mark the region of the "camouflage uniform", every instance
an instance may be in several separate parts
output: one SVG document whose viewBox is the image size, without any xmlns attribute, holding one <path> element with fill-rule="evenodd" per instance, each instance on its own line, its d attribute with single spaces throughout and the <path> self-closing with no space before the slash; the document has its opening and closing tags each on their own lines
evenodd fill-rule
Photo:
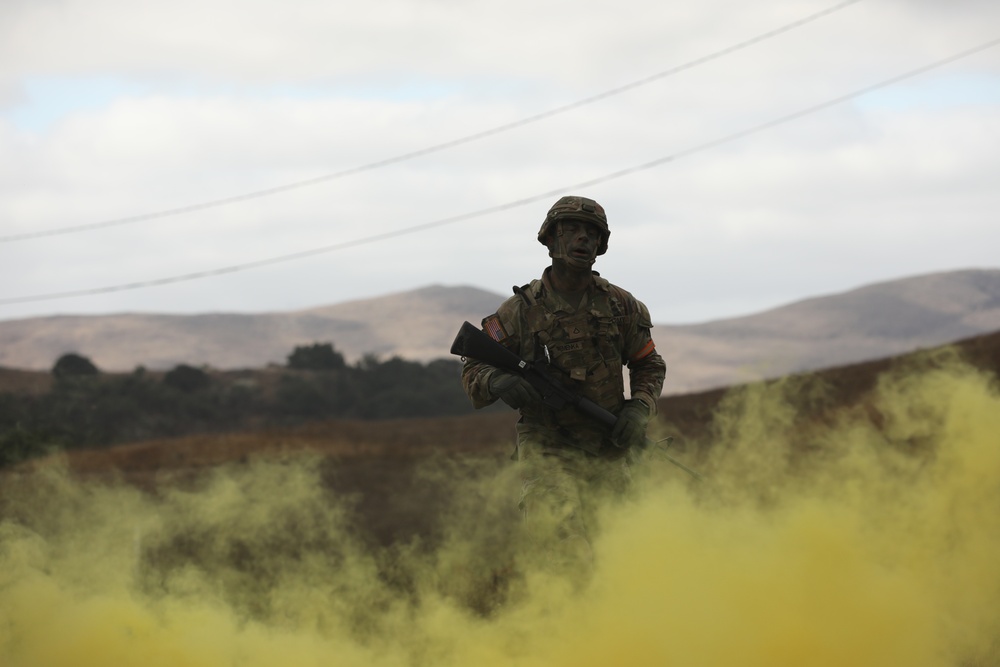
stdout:
<svg viewBox="0 0 1000 667">
<path fill-rule="evenodd" d="M 666 369 L 649 333 L 652 325 L 648 309 L 628 292 L 593 273 L 593 282 L 578 306 L 569 303 L 551 287 L 548 268 L 542 278 L 520 288 L 500 306 L 497 313 L 483 320 L 484 330 L 523 359 L 531 361 L 544 359 L 547 347 L 553 374 L 565 385 L 617 415 L 624 405 L 623 364 L 629 368 L 631 397 L 646 404 L 654 416 Z M 605 492 L 621 494 L 629 482 L 628 453 L 611 442 L 608 428 L 570 406 L 556 411 L 539 402 L 521 407 L 517 430 L 517 453 L 523 486 L 520 505 L 526 517 L 545 515 L 554 525 L 559 547 L 547 551 L 557 567 L 568 561 L 588 562 L 591 557 L 587 526 L 592 522 L 593 498 Z M 463 384 L 475 407 L 483 407 L 497 400 L 489 391 L 490 376 L 497 371 L 493 366 L 467 359 L 463 371 Z"/>
</svg>

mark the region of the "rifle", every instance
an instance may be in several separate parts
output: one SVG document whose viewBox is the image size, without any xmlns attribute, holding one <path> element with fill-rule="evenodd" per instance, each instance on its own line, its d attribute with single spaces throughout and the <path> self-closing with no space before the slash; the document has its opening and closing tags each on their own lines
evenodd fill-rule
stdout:
<svg viewBox="0 0 1000 667">
<path fill-rule="evenodd" d="M 460 329 L 450 349 L 451 354 L 467 358 L 471 358 L 522 377 L 541 395 L 544 404 L 555 410 L 571 406 L 583 412 L 609 428 L 613 427 L 617 420 L 617 416 L 589 399 L 561 385 L 547 370 L 547 365 L 525 361 L 516 354 L 499 343 L 479 328 L 465 321 Z M 703 479 L 700 474 L 676 460 L 660 448 L 666 459 L 687 472 L 697 479 Z M 657 445 L 647 438 L 642 449 Z"/>
</svg>

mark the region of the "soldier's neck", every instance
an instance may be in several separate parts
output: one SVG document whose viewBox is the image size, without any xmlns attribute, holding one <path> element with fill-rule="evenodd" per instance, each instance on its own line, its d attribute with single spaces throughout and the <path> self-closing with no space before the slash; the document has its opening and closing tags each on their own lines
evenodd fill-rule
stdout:
<svg viewBox="0 0 1000 667">
<path fill-rule="evenodd" d="M 549 279 L 554 289 L 561 293 L 572 294 L 581 294 L 587 290 L 593 282 L 593 275 L 590 268 L 580 268 L 572 266 L 564 260 L 554 258 L 549 275 Z"/>
</svg>

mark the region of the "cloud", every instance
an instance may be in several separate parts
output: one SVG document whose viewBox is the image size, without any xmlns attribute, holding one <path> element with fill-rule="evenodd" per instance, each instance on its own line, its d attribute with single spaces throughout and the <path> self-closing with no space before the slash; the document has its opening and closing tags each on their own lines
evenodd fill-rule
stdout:
<svg viewBox="0 0 1000 667">
<path fill-rule="evenodd" d="M 686 320 L 723 315 L 900 275 L 985 263 L 998 163 L 978 138 L 994 133 L 997 99 L 973 93 L 1000 75 L 994 49 L 881 92 L 714 148 L 710 143 L 948 55 L 987 39 L 989 5 L 944 14 L 931 4 L 860 2 L 795 30 L 641 88 L 523 127 L 412 160 L 264 198 L 99 231 L 0 245 L 7 297 L 125 283 L 238 264 L 405 228 L 565 188 L 666 156 L 682 154 L 677 161 L 584 189 L 612 212 L 613 249 L 598 268 L 624 287 L 683 279 L 694 291 L 724 275 L 757 275 L 773 288 L 739 289 L 716 308 L 706 297 L 701 308 L 649 297 L 656 320 Z M 738 6 L 718 0 L 694 8 L 643 2 L 527 5 L 402 1 L 350 7 L 308 2 L 281 5 L 211 2 L 143 5 L 108 1 L 5 4 L 0 22 L 0 88 L 8 92 L 0 123 L 0 187 L 2 234 L 27 233 L 171 209 L 316 178 L 480 132 L 613 88 L 727 47 L 831 5 L 782 2 Z M 541 202 L 364 248 L 193 285 L 0 308 L 0 317 L 64 311 L 282 309 L 374 295 L 429 283 L 471 283 L 501 292 L 538 274 L 547 259 L 532 240 L 547 203 Z M 963 212 L 955 226 L 987 237 L 944 254 L 940 217 L 950 210 Z M 860 227 L 879 243 L 858 241 Z M 889 256 L 879 249 L 891 239 L 896 251 Z"/>
</svg>

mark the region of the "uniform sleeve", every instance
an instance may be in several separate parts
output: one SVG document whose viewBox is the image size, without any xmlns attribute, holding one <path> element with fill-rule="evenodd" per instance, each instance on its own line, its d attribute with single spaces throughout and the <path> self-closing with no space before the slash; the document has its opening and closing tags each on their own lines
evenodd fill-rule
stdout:
<svg viewBox="0 0 1000 667">
<path fill-rule="evenodd" d="M 657 410 L 657 401 L 660 395 L 665 376 L 666 364 L 657 350 L 651 334 L 652 324 L 648 309 L 643 303 L 636 300 L 633 318 L 626 336 L 625 352 L 626 356 L 624 360 L 629 370 L 631 396 L 644 402 L 649 406 L 651 415 L 655 415 Z"/>
<path fill-rule="evenodd" d="M 467 359 L 463 365 L 462 380 L 463 387 L 470 398 L 475 409 L 479 409 L 492 404 L 498 399 L 489 392 L 489 381 L 493 374 L 500 371 L 493 366 L 473 359 Z M 517 306 L 514 299 L 510 299 L 500 306 L 495 316 L 499 319 L 503 338 L 500 342 L 507 347 L 516 351 L 519 349 L 520 330 Z M 487 330 L 485 325 L 494 315 L 483 319 L 483 331 Z"/>
<path fill-rule="evenodd" d="M 462 378 L 463 387 L 470 398 L 474 408 L 479 409 L 492 404 L 497 399 L 489 394 L 488 385 L 490 377 L 496 369 L 486 364 L 469 359 L 464 364 Z"/>
</svg>

